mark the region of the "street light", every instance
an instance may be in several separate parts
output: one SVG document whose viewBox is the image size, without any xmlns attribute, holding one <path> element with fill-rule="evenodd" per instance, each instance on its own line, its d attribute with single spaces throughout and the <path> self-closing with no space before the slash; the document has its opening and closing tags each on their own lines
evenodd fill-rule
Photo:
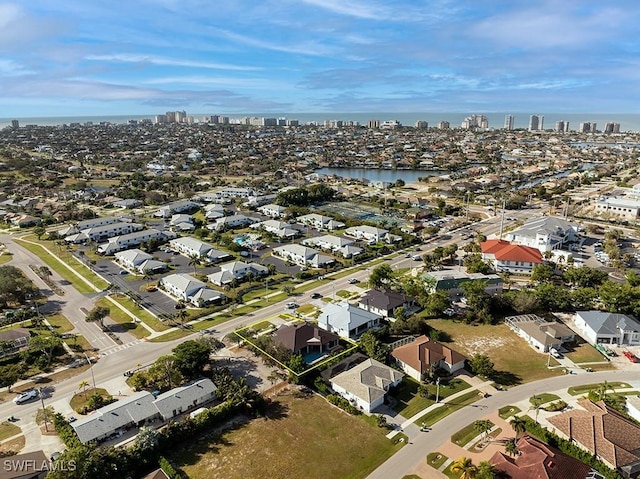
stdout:
<svg viewBox="0 0 640 479">
<path fill-rule="evenodd" d="M 437 391 L 436 394 L 436 398 L 435 402 L 438 403 L 439 401 L 439 392 L 440 382 L 440 378 L 439 376 L 436 380 Z"/>
<path fill-rule="evenodd" d="M 48 428 L 47 413 L 45 406 L 44 399 L 43 388 L 38 388 L 38 391 L 40 396 L 43 412 L 44 426 L 45 424 L 45 431 L 48 432 Z"/>
<path fill-rule="evenodd" d="M 90 368 L 92 379 L 93 386 L 94 392 L 96 391 L 96 387 L 95 378 L 93 370 L 93 364 L 90 360 L 86 353 L 83 353 L 86 359 L 90 366 Z"/>
</svg>

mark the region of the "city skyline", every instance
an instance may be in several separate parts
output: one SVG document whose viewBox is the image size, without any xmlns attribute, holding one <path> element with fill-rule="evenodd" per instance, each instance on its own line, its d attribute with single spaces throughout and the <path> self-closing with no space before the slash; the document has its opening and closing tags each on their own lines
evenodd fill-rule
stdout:
<svg viewBox="0 0 640 479">
<path fill-rule="evenodd" d="M 638 73 L 639 44 L 634 33 L 640 7 L 629 0 L 610 5 L 592 1 L 573 4 L 513 1 L 482 5 L 468 1 L 430 1 L 286 0 L 255 2 L 240 0 L 225 5 L 195 1 L 153 0 L 102 5 L 91 2 L 34 0 L 27 3 L 0 3 L 0 117 L 147 114 L 174 109 L 217 113 L 266 112 L 395 112 L 440 111 L 462 112 L 531 111 L 635 113 L 639 98 Z"/>
</svg>

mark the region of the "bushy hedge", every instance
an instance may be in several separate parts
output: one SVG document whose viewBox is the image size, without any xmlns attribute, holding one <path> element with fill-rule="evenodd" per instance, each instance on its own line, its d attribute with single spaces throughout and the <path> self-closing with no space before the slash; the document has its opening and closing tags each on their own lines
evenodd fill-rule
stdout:
<svg viewBox="0 0 640 479">
<path fill-rule="evenodd" d="M 358 415 L 362 412 L 357 408 L 353 406 L 350 402 L 341 396 L 336 394 L 331 394 L 327 396 L 327 400 L 332 404 L 339 407 L 348 413 L 354 415 Z"/>
<path fill-rule="evenodd" d="M 172 465 L 164 456 L 160 456 L 159 461 L 159 465 L 163 472 L 171 479 L 182 479 L 182 476 Z"/>
<path fill-rule="evenodd" d="M 525 418 L 525 424 L 526 430 L 529 434 L 550 445 L 560 450 L 564 453 L 590 466 L 608 479 L 622 479 L 622 477 L 617 471 L 610 468 L 604 463 L 596 458 L 594 455 L 584 450 L 568 440 L 562 438 L 552 433 L 538 423 L 529 418 Z"/>
<path fill-rule="evenodd" d="M 559 400 L 557 401 L 552 403 L 545 407 L 544 410 L 550 412 L 562 411 L 563 410 L 567 407 L 567 403 L 563 400 Z"/>
<path fill-rule="evenodd" d="M 53 418 L 53 422 L 55 430 L 58 435 L 67 448 L 75 447 L 82 445 L 75 431 L 68 421 L 60 413 L 56 413 Z"/>
</svg>

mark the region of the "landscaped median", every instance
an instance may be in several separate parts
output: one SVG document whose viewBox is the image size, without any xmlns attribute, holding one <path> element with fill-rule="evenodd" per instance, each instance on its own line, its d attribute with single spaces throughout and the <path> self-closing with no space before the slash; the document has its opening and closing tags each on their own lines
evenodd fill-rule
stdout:
<svg viewBox="0 0 640 479">
<path fill-rule="evenodd" d="M 414 422 L 416 425 L 421 426 L 426 423 L 427 426 L 430 426 L 462 408 L 471 404 L 481 399 L 478 391 L 474 390 L 455 398 L 428 412 L 415 421 Z"/>
<path fill-rule="evenodd" d="M 439 392 L 439 399 L 443 399 L 471 387 L 464 380 L 456 378 L 446 381 L 442 381 L 439 388 L 434 384 L 424 384 L 422 390 L 420 383 L 406 375 L 400 384 L 393 392 L 393 396 L 396 402 L 393 407 L 394 411 L 406 418 L 410 418 L 435 403 L 436 394 Z"/>
</svg>

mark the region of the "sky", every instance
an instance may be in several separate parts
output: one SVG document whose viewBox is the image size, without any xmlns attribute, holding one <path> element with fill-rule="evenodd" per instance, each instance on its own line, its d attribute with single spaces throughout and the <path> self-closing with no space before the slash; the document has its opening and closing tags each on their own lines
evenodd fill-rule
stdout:
<svg viewBox="0 0 640 479">
<path fill-rule="evenodd" d="M 640 2 L 634 0 L 603 1 L 581 0 L 224 0 L 25 0 L 0 2 L 0 117 L 155 114 L 174 109 L 209 114 L 253 112 L 547 112 L 591 112 L 636 113 L 640 104 Z"/>
</svg>

